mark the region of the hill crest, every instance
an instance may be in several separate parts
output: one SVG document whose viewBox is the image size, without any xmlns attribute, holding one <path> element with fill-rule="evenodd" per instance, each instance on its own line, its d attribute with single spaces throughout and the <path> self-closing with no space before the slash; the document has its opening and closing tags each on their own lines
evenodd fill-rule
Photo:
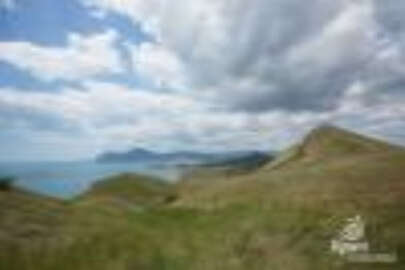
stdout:
<svg viewBox="0 0 405 270">
<path fill-rule="evenodd" d="M 306 136 L 301 145 L 301 150 L 304 155 L 314 157 L 319 156 L 330 155 L 334 156 L 338 155 L 374 153 L 379 152 L 400 149 L 388 143 L 337 127 L 329 125 L 321 125 L 313 130 Z"/>
<path fill-rule="evenodd" d="M 306 135 L 302 141 L 283 152 L 279 156 L 276 160 L 270 163 L 266 168 L 273 168 L 283 166 L 294 161 L 312 161 L 338 158 L 343 157 L 351 157 L 361 155 L 377 154 L 386 152 L 401 151 L 401 147 L 392 145 L 389 143 L 353 132 L 342 128 L 327 124 L 323 124 L 314 129 Z"/>
</svg>

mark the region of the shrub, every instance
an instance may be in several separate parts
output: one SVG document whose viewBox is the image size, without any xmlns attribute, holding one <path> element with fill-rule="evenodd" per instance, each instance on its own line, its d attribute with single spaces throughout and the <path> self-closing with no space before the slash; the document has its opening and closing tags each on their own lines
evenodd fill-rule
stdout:
<svg viewBox="0 0 405 270">
<path fill-rule="evenodd" d="M 166 204 L 170 204 L 173 203 L 178 200 L 178 195 L 176 194 L 171 194 L 167 196 L 164 201 Z"/>
<path fill-rule="evenodd" d="M 0 177 L 0 191 L 7 191 L 11 189 L 12 188 L 12 184 L 14 180 L 12 177 Z"/>
</svg>

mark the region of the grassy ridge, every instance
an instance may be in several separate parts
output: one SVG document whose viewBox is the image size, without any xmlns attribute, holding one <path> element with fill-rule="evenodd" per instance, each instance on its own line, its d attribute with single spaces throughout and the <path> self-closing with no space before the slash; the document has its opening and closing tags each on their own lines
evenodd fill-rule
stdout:
<svg viewBox="0 0 405 270">
<path fill-rule="evenodd" d="M 164 181 L 152 177 L 133 174 L 122 174 L 122 175 L 111 177 L 96 183 L 89 192 L 75 200 L 83 203 L 89 203 L 89 201 L 93 200 L 97 202 L 102 201 L 107 201 L 131 205 L 137 205 L 141 207 L 150 206 L 154 206 L 168 202 L 175 199 L 175 194 L 172 186 Z"/>
<path fill-rule="evenodd" d="M 19 207 L 0 207 L 2 213 L 11 211 L 6 218 L 1 220 L 0 232 L 8 233 L 11 229 L 3 224 L 20 224 L 14 228 L 22 228 L 26 225 L 35 224 L 52 228 L 46 235 L 38 235 L 25 242 L 13 235 L 7 243 L 0 242 L 3 249 L 0 253 L 0 269 L 19 270 L 76 269 L 80 270 L 105 269 L 129 270 L 136 269 L 225 269 L 320 270 L 330 269 L 343 270 L 405 269 L 405 245 L 405 169 L 405 154 L 402 150 L 340 131 L 328 130 L 328 132 L 319 132 L 287 155 L 280 166 L 266 166 L 249 174 L 229 175 L 214 172 L 191 176 L 174 187 L 142 176 L 124 175 L 97 184 L 92 191 L 69 203 L 63 203 L 33 197 L 15 192 L 0 192 L 1 201 L 18 203 Z M 356 214 L 362 214 L 368 222 L 368 233 L 373 251 L 397 251 L 401 261 L 393 265 L 356 265 L 348 264 L 328 252 L 329 241 L 343 220 Z"/>
</svg>

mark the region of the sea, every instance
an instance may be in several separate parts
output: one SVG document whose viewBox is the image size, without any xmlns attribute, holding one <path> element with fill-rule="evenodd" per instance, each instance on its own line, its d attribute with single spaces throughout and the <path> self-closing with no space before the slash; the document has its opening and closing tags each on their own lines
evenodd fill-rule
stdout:
<svg viewBox="0 0 405 270">
<path fill-rule="evenodd" d="M 180 169 L 174 166 L 168 166 L 163 164 L 151 163 L 102 163 L 94 161 L 77 161 L 73 162 L 4 162 L 0 163 L 0 176 L 9 176 L 15 179 L 14 185 L 18 188 L 43 195 L 65 199 L 70 199 L 87 191 L 96 182 L 104 179 L 108 177 L 125 173 L 136 173 L 160 178 L 165 181 L 173 182 L 181 177 Z"/>
</svg>

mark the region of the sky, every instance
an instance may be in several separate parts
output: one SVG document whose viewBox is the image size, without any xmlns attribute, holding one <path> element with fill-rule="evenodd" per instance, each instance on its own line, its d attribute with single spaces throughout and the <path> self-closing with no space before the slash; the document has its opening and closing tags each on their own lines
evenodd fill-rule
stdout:
<svg viewBox="0 0 405 270">
<path fill-rule="evenodd" d="M 312 128 L 322 123 L 331 123 L 363 134 L 405 145 L 405 15 L 405 2 L 396 0 L 249 0 L 29 0 L 0 0 L 0 161 L 33 160 L 66 160 L 87 159 L 107 150 L 123 151 L 137 146 L 157 151 L 192 150 L 210 152 L 228 150 L 280 150 L 299 139 Z"/>
</svg>

